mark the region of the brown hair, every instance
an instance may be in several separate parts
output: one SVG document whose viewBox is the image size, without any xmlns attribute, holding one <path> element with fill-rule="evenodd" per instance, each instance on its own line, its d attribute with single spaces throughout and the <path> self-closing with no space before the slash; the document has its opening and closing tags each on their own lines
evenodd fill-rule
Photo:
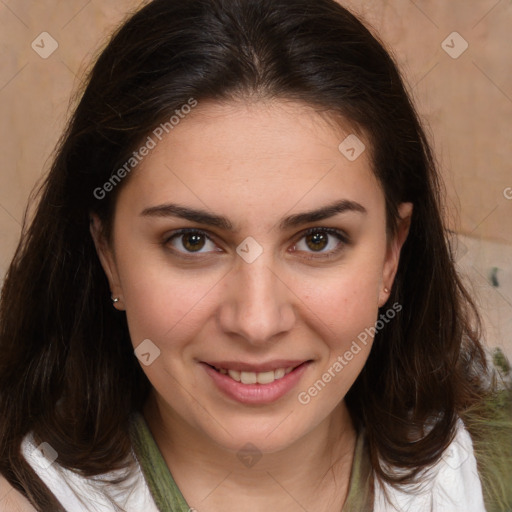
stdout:
<svg viewBox="0 0 512 512">
<path fill-rule="evenodd" d="M 25 230 L 5 280 L 0 307 L 0 471 L 41 510 L 62 510 L 56 501 L 23 460 L 19 452 L 21 440 L 30 431 L 57 449 L 60 465 L 91 476 L 125 466 L 130 447 L 127 429 L 130 412 L 141 408 L 151 387 L 133 353 L 124 314 L 112 309 L 108 285 L 89 233 L 90 213 L 95 212 L 102 221 L 108 238 L 117 196 L 126 180 L 100 199 L 94 191 L 106 183 L 152 130 L 189 100 L 227 100 L 252 96 L 281 98 L 304 102 L 332 115 L 341 116 L 371 140 L 373 168 L 385 194 L 388 231 L 394 234 L 398 203 L 411 201 L 415 207 L 389 302 L 404 305 L 401 314 L 377 333 L 368 361 L 346 398 L 352 414 L 366 427 L 374 470 L 379 478 L 394 484 L 410 482 L 422 469 L 434 463 L 453 438 L 456 419 L 481 398 L 486 369 L 485 355 L 479 341 L 477 312 L 456 271 L 441 217 L 440 182 L 428 143 L 392 58 L 362 23 L 333 0 L 154 0 L 134 15 L 115 34 L 94 65 L 80 101 L 61 141 L 51 170 L 40 192 L 40 200 L 31 225 Z M 401 473 L 385 470 L 386 465 L 407 470 Z M 428 433 L 421 435 L 426 422 L 431 421 Z"/>
</svg>

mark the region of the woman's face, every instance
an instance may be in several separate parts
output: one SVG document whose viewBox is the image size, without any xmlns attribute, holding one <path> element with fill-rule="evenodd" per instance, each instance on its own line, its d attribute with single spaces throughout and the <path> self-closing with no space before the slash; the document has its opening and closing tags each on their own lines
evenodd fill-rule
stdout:
<svg viewBox="0 0 512 512">
<path fill-rule="evenodd" d="M 119 309 L 125 309 L 132 342 L 161 407 L 167 415 L 199 435 L 235 451 L 249 441 L 264 453 L 282 449 L 328 422 L 343 404 L 344 397 L 365 364 L 372 342 L 371 330 L 378 318 L 378 307 L 386 303 L 397 266 L 400 248 L 406 236 L 410 204 L 401 205 L 402 226 L 396 239 L 387 242 L 384 195 L 371 169 L 368 144 L 359 134 L 355 140 L 349 125 L 342 129 L 303 104 L 261 101 L 253 103 L 201 103 L 152 149 L 130 176 L 119 195 L 115 213 L 112 247 L 102 245 L 94 229 L 97 245 Z"/>
</svg>

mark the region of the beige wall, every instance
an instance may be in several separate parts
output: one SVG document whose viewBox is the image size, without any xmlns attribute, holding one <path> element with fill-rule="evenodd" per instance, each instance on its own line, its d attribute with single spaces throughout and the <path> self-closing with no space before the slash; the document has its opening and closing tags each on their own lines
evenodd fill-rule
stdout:
<svg viewBox="0 0 512 512">
<path fill-rule="evenodd" d="M 2 121 L 0 125 L 0 149 L 2 157 L 2 165 L 0 171 L 0 279 L 4 275 L 20 234 L 20 226 L 28 197 L 34 186 L 49 166 L 49 158 L 60 135 L 68 115 L 71 95 L 78 87 L 81 75 L 93 57 L 106 42 L 108 35 L 123 18 L 141 2 L 135 1 L 39 0 L 4 0 L 0 5 L 0 42 L 2 65 L 0 69 L 0 107 Z M 44 35 L 44 44 L 37 36 L 44 32 L 48 33 L 59 43 L 56 51 L 44 60 L 31 47 L 33 41 L 40 46 L 39 51 L 50 48 L 48 38 Z"/>
<path fill-rule="evenodd" d="M 486 239 L 493 248 L 481 272 L 484 277 L 496 254 L 502 254 L 512 243 L 512 199 L 505 198 L 512 195 L 512 150 L 512 47 L 510 36 L 512 29 L 512 4 L 510 0 L 344 0 L 343 3 L 364 16 L 394 53 L 406 76 L 422 117 L 429 125 L 448 191 L 448 218 L 452 228 L 477 240 Z M 48 166 L 48 160 L 66 119 L 71 91 L 77 87 L 82 72 L 104 42 L 107 35 L 140 2 L 129 0 L 110 1 L 98 0 L 5 0 L 0 3 L 0 39 L 2 62 L 0 73 L 0 107 L 2 114 L 0 141 L 2 160 L 0 175 L 0 279 L 4 274 L 19 236 L 20 224 L 29 193 Z M 442 42 L 455 30 L 468 42 L 468 49 L 457 58 L 452 58 L 442 47 Z M 43 32 L 49 33 L 58 43 L 57 50 L 45 60 L 31 47 L 32 41 L 40 53 L 52 48 L 48 36 L 37 37 Z M 464 40 L 448 37 L 444 48 L 454 56 L 463 48 Z M 505 292 L 505 321 L 512 325 L 512 289 Z M 511 273 L 511 264 L 506 262 L 499 267 L 506 279 Z"/>
<path fill-rule="evenodd" d="M 508 0 L 344 0 L 343 4 L 362 14 L 381 36 L 382 40 L 392 49 L 406 77 L 423 119 L 430 126 L 436 151 L 447 187 L 450 224 L 458 232 L 512 244 L 512 201 L 503 195 L 512 196 L 512 148 L 512 46 L 511 42 L 512 20 L 512 3 Z M 463 50 L 463 40 L 449 36 L 456 31 L 468 44 L 466 51 L 457 57 L 457 50 Z M 443 47 L 452 53 L 455 58 L 446 53 Z"/>
</svg>

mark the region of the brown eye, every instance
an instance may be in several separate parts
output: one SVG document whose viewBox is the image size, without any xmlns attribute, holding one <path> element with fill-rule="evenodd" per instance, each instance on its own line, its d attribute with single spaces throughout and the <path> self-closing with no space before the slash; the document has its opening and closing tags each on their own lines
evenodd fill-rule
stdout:
<svg viewBox="0 0 512 512">
<path fill-rule="evenodd" d="M 329 234 L 322 232 L 317 232 L 312 234 L 307 235 L 305 239 L 308 248 L 314 251 L 320 251 L 324 249 L 328 245 L 329 239 Z"/>
<path fill-rule="evenodd" d="M 342 231 L 332 228 L 312 228 L 302 234 L 302 236 L 293 247 L 293 252 L 297 252 L 304 253 L 307 258 L 332 258 L 342 251 L 350 242 L 348 236 Z"/>
<path fill-rule="evenodd" d="M 167 245 L 171 245 L 176 252 L 187 254 L 203 254 L 211 252 L 218 252 L 218 248 L 214 242 L 210 238 L 207 234 L 201 231 L 193 230 L 181 230 L 175 233 L 164 243 Z"/>
<path fill-rule="evenodd" d="M 184 248 L 189 252 L 193 252 L 201 250 L 204 246 L 206 241 L 204 236 L 196 233 L 190 233 L 188 234 L 182 235 L 182 243 Z"/>
</svg>

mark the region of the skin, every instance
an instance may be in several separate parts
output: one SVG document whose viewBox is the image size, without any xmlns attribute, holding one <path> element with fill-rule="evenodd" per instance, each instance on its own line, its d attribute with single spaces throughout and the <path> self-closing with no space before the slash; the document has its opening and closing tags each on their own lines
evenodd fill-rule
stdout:
<svg viewBox="0 0 512 512">
<path fill-rule="evenodd" d="M 111 244 L 102 239 L 100 221 L 94 216 L 91 230 L 118 309 L 125 311 L 134 348 L 148 338 L 162 351 L 150 366 L 142 366 L 154 389 L 144 412 L 155 439 L 188 504 L 202 512 L 284 510 L 340 510 L 346 498 L 356 434 L 344 397 L 363 367 L 371 347 L 371 341 L 306 406 L 298 402 L 297 393 L 308 390 L 366 328 L 375 324 L 379 307 L 386 303 L 409 227 L 412 204 L 401 203 L 398 235 L 387 240 L 384 194 L 371 170 L 369 144 L 360 133 L 367 149 L 352 163 L 337 148 L 352 131 L 349 125 L 341 126 L 302 103 L 260 100 L 255 102 L 201 103 L 157 145 L 123 185 L 116 206 Z M 244 405 L 223 395 L 199 361 L 270 361 L 278 359 L 313 360 L 294 389 L 270 405 Z M 233 232 L 176 217 L 140 215 L 146 209 L 169 202 L 227 217 L 235 228 Z M 347 211 L 322 220 L 283 229 L 278 225 L 284 217 L 314 210 L 344 199 L 359 203 L 367 212 Z M 183 244 L 191 238 L 171 236 L 182 227 L 203 230 L 209 235 L 199 253 L 187 252 Z M 264 249 L 253 263 L 244 262 L 235 249 L 250 236 Z M 303 235 L 308 228 L 334 228 L 348 235 L 348 243 L 320 230 L 321 249 Z M 236 454 L 249 441 L 263 456 L 253 467 L 245 467 Z"/>
</svg>

